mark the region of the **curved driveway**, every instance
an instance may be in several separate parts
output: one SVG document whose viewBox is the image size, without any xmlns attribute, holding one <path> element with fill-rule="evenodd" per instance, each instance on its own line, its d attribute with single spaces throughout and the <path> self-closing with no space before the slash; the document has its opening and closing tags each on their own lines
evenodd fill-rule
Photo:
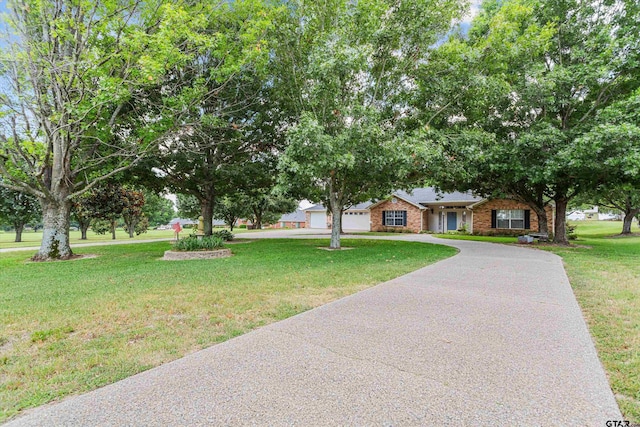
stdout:
<svg viewBox="0 0 640 427">
<path fill-rule="evenodd" d="M 472 426 L 605 426 L 607 420 L 622 420 L 559 257 L 550 253 L 520 247 L 465 241 L 438 240 L 426 235 L 405 235 L 392 238 L 440 243 L 457 247 L 460 254 L 377 286 L 228 341 L 90 393 L 68 399 L 60 403 L 36 409 L 13 421 L 9 426 L 155 426 L 178 425 L 323 426 L 327 425 L 392 426 L 463 425 Z M 260 237 L 275 237 L 283 233 L 260 233 Z"/>
</svg>

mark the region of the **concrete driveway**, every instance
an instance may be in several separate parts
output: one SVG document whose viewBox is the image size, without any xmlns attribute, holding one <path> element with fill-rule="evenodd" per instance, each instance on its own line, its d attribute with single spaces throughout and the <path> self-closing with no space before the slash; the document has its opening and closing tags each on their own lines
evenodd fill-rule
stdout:
<svg viewBox="0 0 640 427">
<path fill-rule="evenodd" d="M 447 244 L 460 249 L 459 255 L 348 297 L 263 328 L 87 394 L 31 411 L 7 425 L 14 426 L 157 426 L 174 425 L 323 426 L 327 425 L 392 426 L 462 425 L 467 426 L 604 426 L 607 420 L 622 419 L 559 257 L 529 248 L 474 242 L 438 240 L 426 235 L 402 235 L 395 238 Z"/>
</svg>

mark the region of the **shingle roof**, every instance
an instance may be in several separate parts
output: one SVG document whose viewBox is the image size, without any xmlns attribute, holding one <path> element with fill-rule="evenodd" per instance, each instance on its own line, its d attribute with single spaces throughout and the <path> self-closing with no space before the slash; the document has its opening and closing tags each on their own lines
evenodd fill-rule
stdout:
<svg viewBox="0 0 640 427">
<path fill-rule="evenodd" d="M 418 188 L 414 189 L 409 192 L 403 191 L 395 191 L 393 194 L 416 205 L 443 202 L 441 203 L 475 203 L 483 200 L 483 198 L 478 196 L 473 195 L 471 191 L 465 192 L 452 192 L 448 193 L 436 191 L 435 187 L 428 187 L 424 188 Z M 368 201 L 354 206 L 348 210 L 366 210 L 375 203 Z M 321 204 L 317 204 L 303 210 L 305 211 L 326 211 L 326 208 Z"/>
<path fill-rule="evenodd" d="M 373 204 L 370 200 L 366 202 L 360 203 L 353 206 L 348 209 L 349 210 L 366 210 Z M 304 211 L 326 211 L 327 209 L 321 204 L 316 204 L 312 206 L 305 209 L 302 210 Z"/>
<path fill-rule="evenodd" d="M 300 209 L 297 209 L 297 210 L 291 213 L 285 214 L 279 219 L 279 222 L 305 222 L 306 220 L 304 211 Z"/>
<path fill-rule="evenodd" d="M 425 188 L 417 188 L 409 192 L 401 191 L 393 192 L 400 197 L 416 204 L 433 203 L 441 202 L 445 203 L 458 202 L 462 202 L 466 203 L 471 202 L 477 202 L 483 200 L 483 198 L 472 194 L 471 192 L 453 192 L 449 193 L 439 192 L 433 187 L 429 187 Z"/>
</svg>

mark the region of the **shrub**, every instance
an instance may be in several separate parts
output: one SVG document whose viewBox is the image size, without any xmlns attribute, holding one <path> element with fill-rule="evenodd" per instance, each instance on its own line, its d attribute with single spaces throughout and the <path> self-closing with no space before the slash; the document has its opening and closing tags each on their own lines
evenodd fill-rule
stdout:
<svg viewBox="0 0 640 427">
<path fill-rule="evenodd" d="M 224 229 L 221 230 L 217 231 L 216 231 L 212 233 L 212 235 L 218 237 L 224 241 L 232 241 L 234 238 L 234 234 L 228 230 Z"/>
<path fill-rule="evenodd" d="M 567 224 L 566 227 L 567 235 L 567 239 L 570 240 L 576 240 L 577 238 L 577 232 L 576 234 L 577 225 L 571 225 Z"/>
<path fill-rule="evenodd" d="M 223 247 L 223 241 L 220 237 L 214 236 L 207 236 L 200 238 L 194 236 L 190 236 L 176 241 L 173 245 L 173 249 L 177 251 L 198 251 L 213 250 L 218 249 Z"/>
<path fill-rule="evenodd" d="M 245 224 L 241 224 L 243 225 L 238 225 L 237 228 L 242 229 L 247 229 L 247 225 Z"/>
</svg>

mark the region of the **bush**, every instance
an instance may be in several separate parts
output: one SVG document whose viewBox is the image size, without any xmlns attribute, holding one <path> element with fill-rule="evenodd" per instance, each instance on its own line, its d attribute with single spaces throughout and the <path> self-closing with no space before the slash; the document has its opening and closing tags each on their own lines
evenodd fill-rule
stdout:
<svg viewBox="0 0 640 427">
<path fill-rule="evenodd" d="M 224 241 L 232 241 L 234 238 L 234 234 L 229 231 L 230 230 L 223 229 L 222 230 L 216 231 L 212 233 L 212 235 L 218 237 Z"/>
<path fill-rule="evenodd" d="M 242 229 L 247 229 L 247 225 L 245 224 L 241 224 L 243 225 L 238 225 L 237 228 Z"/>
<path fill-rule="evenodd" d="M 577 225 L 568 225 L 567 223 L 566 227 L 567 237 L 568 240 L 577 240 L 577 235 L 576 233 Z"/>
<path fill-rule="evenodd" d="M 180 251 L 200 251 L 213 250 L 221 248 L 224 246 L 223 241 L 220 237 L 214 236 L 208 236 L 200 238 L 194 236 L 190 236 L 176 241 L 173 245 L 173 250 Z"/>
</svg>

